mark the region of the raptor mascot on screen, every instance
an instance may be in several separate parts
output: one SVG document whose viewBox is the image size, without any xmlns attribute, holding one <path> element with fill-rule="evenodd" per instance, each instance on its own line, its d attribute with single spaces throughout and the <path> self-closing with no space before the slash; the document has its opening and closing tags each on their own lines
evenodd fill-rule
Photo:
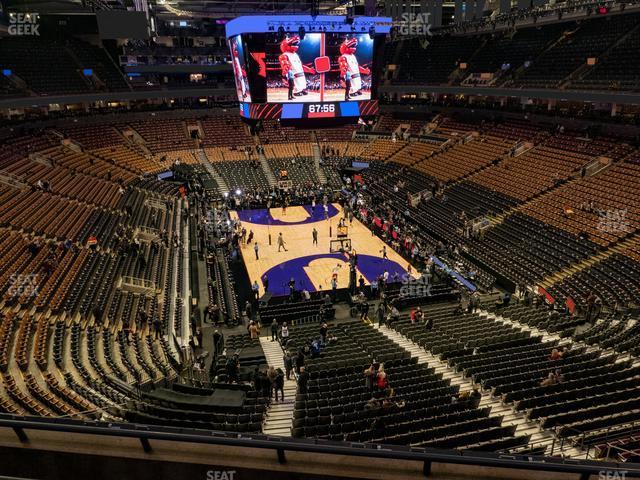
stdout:
<svg viewBox="0 0 640 480">
<path fill-rule="evenodd" d="M 246 98 L 248 94 L 247 87 L 247 76 L 246 71 L 241 65 L 239 57 L 239 53 L 237 49 L 237 45 L 234 43 L 232 47 L 234 76 L 236 80 L 236 85 L 240 90 L 242 95 L 242 99 Z"/>
<path fill-rule="evenodd" d="M 357 38 L 352 38 L 350 39 L 346 39 L 340 46 L 340 51 L 341 55 L 338 60 L 341 79 L 345 79 L 347 72 L 350 74 L 350 90 L 349 95 L 354 96 L 361 95 L 362 83 L 360 74 L 368 75 L 371 74 L 370 69 L 360 66 L 358 60 L 355 55 L 358 43 Z"/>
<path fill-rule="evenodd" d="M 291 36 L 283 40 L 280 44 L 280 49 L 282 53 L 279 57 L 282 75 L 287 80 L 290 71 L 292 73 L 294 86 L 293 94 L 296 96 L 307 95 L 307 83 L 305 73 L 314 74 L 316 73 L 315 69 L 307 65 L 303 65 L 297 52 L 299 48 L 300 40 L 299 36 Z"/>
</svg>

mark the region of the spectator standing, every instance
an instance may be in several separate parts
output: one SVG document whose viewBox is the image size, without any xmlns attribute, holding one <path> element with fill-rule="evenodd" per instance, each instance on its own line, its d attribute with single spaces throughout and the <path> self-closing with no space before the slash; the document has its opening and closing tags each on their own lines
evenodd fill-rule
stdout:
<svg viewBox="0 0 640 480">
<path fill-rule="evenodd" d="M 269 381 L 270 388 L 269 389 L 269 398 L 272 398 L 275 388 L 276 379 L 277 373 L 274 367 L 270 366 L 268 369 L 267 373 L 267 377 Z"/>
<path fill-rule="evenodd" d="M 371 392 L 373 392 L 376 381 L 376 372 L 374 364 L 371 364 L 369 368 L 364 371 L 365 381 L 366 388 Z"/>
<path fill-rule="evenodd" d="M 298 393 L 303 394 L 307 394 L 308 390 L 308 385 L 309 375 L 306 371 L 303 365 L 301 368 L 300 366 L 300 373 L 298 379 Z"/>
<path fill-rule="evenodd" d="M 280 367 L 276 371 L 276 375 L 274 384 L 275 396 L 275 401 L 278 402 L 278 392 L 280 392 L 281 401 L 284 401 L 284 373 Z"/>
<path fill-rule="evenodd" d="M 380 364 L 380 366 L 377 373 L 376 381 L 377 387 L 380 391 L 385 391 L 388 386 L 388 382 L 386 373 L 384 368 L 384 364 Z"/>
<path fill-rule="evenodd" d="M 302 349 L 301 348 L 298 352 L 296 359 L 296 371 L 299 375 L 304 368 L 305 362 L 305 355 Z"/>
<path fill-rule="evenodd" d="M 324 344 L 326 343 L 328 328 L 328 326 L 326 322 L 323 322 L 320 328 L 320 333 L 323 345 Z"/>
<path fill-rule="evenodd" d="M 251 321 L 249 325 L 249 330 L 250 338 L 253 339 L 257 339 L 259 336 L 259 330 L 255 322 Z"/>
<path fill-rule="evenodd" d="M 285 368 L 286 378 L 288 380 L 290 380 L 290 376 L 293 369 L 293 359 L 290 352 L 288 350 L 284 352 L 283 359 L 283 363 Z"/>
</svg>

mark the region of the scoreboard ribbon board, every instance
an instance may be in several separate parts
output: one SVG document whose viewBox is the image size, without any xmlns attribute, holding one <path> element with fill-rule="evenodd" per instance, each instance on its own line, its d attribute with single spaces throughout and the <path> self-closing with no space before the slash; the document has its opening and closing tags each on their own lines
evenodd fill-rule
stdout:
<svg viewBox="0 0 640 480">
<path fill-rule="evenodd" d="M 378 112 L 378 100 L 369 100 L 358 102 L 334 102 L 312 103 L 266 104 L 244 103 L 240 104 L 240 115 L 245 118 L 250 119 L 310 119 L 327 118 L 360 117 L 374 115 Z"/>
</svg>

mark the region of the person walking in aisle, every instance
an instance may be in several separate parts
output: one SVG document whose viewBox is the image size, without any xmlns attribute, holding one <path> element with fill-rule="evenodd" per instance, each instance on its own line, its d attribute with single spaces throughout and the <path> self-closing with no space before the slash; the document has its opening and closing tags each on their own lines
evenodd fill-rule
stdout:
<svg viewBox="0 0 640 480">
<path fill-rule="evenodd" d="M 289 332 L 288 327 L 286 322 L 283 322 L 281 329 L 281 342 L 283 346 L 285 345 L 288 340 L 289 334 Z"/>
<path fill-rule="evenodd" d="M 269 392 L 269 399 L 273 398 L 273 393 L 274 393 L 277 374 L 276 369 L 272 366 L 267 370 L 267 375 L 269 382 L 270 387 Z"/>
<path fill-rule="evenodd" d="M 285 369 L 286 377 L 287 380 L 290 380 L 291 373 L 293 369 L 293 359 L 289 351 L 288 350 L 284 353 L 283 357 L 283 361 Z"/>
<path fill-rule="evenodd" d="M 281 368 L 276 368 L 276 374 L 274 384 L 275 397 L 275 401 L 278 402 L 278 392 L 280 392 L 281 401 L 284 401 L 284 373 Z"/>
</svg>

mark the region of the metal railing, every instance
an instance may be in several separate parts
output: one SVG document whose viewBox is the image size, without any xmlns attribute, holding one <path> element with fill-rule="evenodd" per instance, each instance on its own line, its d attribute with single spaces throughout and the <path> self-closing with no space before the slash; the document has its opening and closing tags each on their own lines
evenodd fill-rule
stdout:
<svg viewBox="0 0 640 480">
<path fill-rule="evenodd" d="M 29 440 L 26 430 L 54 432 L 79 435 L 97 435 L 116 438 L 134 438 L 139 440 L 144 451 L 148 453 L 152 451 L 151 441 L 167 441 L 275 450 L 279 463 L 286 463 L 285 451 L 360 457 L 370 457 L 410 461 L 423 462 L 423 473 L 428 476 L 431 472 L 431 466 L 434 462 L 452 465 L 462 465 L 537 471 L 580 474 L 582 479 L 587 479 L 592 475 L 601 475 L 602 471 L 623 473 L 628 477 L 640 477 L 640 466 L 635 467 L 628 464 L 597 462 L 588 462 L 569 459 L 485 453 L 361 443 L 336 442 L 318 439 L 302 439 L 230 432 L 217 432 L 126 423 L 92 422 L 67 419 L 48 419 L 37 417 L 22 417 L 2 414 L 0 418 L 0 428 L 12 428 L 20 441 L 26 444 Z"/>
</svg>

